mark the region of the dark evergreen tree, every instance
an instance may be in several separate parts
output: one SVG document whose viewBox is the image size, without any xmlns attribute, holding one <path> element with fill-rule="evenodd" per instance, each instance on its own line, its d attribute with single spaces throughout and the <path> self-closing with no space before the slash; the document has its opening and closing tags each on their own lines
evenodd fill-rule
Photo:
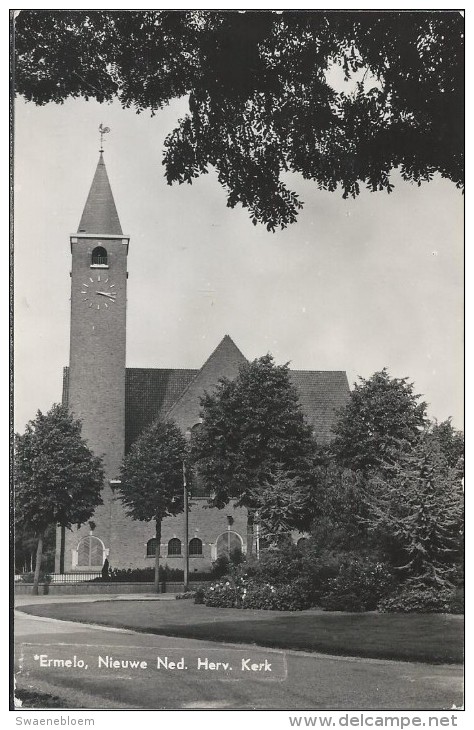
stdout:
<svg viewBox="0 0 474 730">
<path fill-rule="evenodd" d="M 159 592 L 159 565 L 160 559 L 161 525 L 163 519 L 168 516 L 177 514 L 183 511 L 183 471 L 186 461 L 186 441 L 178 427 L 172 422 L 156 421 L 146 428 L 133 444 L 123 461 L 121 469 L 121 483 L 119 496 L 126 508 L 128 514 L 135 520 L 155 522 L 156 551 L 155 556 L 155 591 Z"/>
<path fill-rule="evenodd" d="M 430 427 L 427 438 L 435 440 L 439 447 L 449 466 L 457 470 L 461 478 L 464 472 L 464 452 L 465 448 L 463 432 L 453 428 L 450 418 L 442 422 L 434 422 Z"/>
<path fill-rule="evenodd" d="M 81 436 L 81 422 L 74 419 L 63 405 L 54 405 L 47 414 L 38 411 L 36 418 L 28 423 L 24 433 L 15 437 L 14 470 L 14 502 L 15 522 L 17 529 L 35 534 L 37 546 L 33 593 L 38 594 L 38 584 L 42 561 L 43 544 L 46 531 L 52 524 L 70 528 L 74 524 L 82 524 L 91 517 L 96 507 L 102 503 L 100 493 L 104 477 L 102 460 L 93 454 Z"/>
<path fill-rule="evenodd" d="M 463 496 L 461 480 L 456 469 L 451 466 L 436 442 L 425 433 L 409 452 L 401 453 L 398 462 L 387 465 L 383 472 L 371 478 L 366 496 L 368 515 L 366 522 L 367 528 L 377 539 L 391 563 L 402 578 L 417 578 L 422 584 L 442 586 L 451 581 L 462 560 L 463 510 Z"/>
<path fill-rule="evenodd" d="M 263 222 L 270 231 L 294 222 L 301 203 L 281 177 L 289 170 L 315 181 L 319 188 L 356 196 L 362 184 L 371 190 L 391 190 L 390 171 L 398 167 L 403 178 L 418 184 L 438 173 L 462 187 L 463 180 L 464 70 L 463 41 L 464 21 L 459 11 L 285 11 L 281 13 L 266 11 L 21 11 L 14 21 L 15 83 L 17 92 L 36 103 L 62 102 L 69 97 L 93 98 L 103 103 L 117 97 L 125 108 L 155 112 L 173 99 L 189 95 L 189 111 L 167 138 L 164 160 L 168 182 L 190 182 L 213 167 L 227 192 L 227 206 L 244 205 L 254 223 Z M 339 67 L 348 78 L 359 73 L 351 93 L 338 93 L 329 82 L 332 67 Z"/>
</svg>

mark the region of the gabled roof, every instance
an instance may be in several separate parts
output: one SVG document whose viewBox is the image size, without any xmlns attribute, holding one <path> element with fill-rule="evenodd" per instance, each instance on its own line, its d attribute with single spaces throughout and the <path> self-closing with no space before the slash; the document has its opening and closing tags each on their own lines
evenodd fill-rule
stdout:
<svg viewBox="0 0 474 730">
<path fill-rule="evenodd" d="M 290 380 L 297 389 L 302 408 L 307 420 L 312 426 L 317 441 L 321 446 L 329 443 L 333 437 L 331 427 L 335 424 L 337 412 L 347 404 L 350 392 L 347 376 L 344 371 L 290 371 Z"/>
<path fill-rule="evenodd" d="M 200 369 L 172 369 L 126 368 L 126 451 L 146 426 L 159 417 L 174 420 L 184 431 L 199 421 L 200 399 L 205 391 L 211 391 L 222 376 L 231 379 L 237 376 L 240 365 L 247 360 L 227 334 L 218 346 Z M 347 403 L 350 392 L 346 373 L 342 371 L 290 371 L 290 378 L 297 390 L 305 417 L 312 426 L 318 443 L 326 444 L 332 440 L 331 428 L 335 424 L 337 412 Z"/>
<path fill-rule="evenodd" d="M 96 170 L 78 229 L 78 233 L 84 232 L 90 234 L 113 234 L 122 235 L 122 231 L 102 154 L 101 152 Z"/>
<path fill-rule="evenodd" d="M 125 397 L 125 447 L 126 451 L 141 432 L 158 417 L 164 418 L 166 414 L 199 371 L 192 369 L 170 369 L 126 368 Z"/>
<path fill-rule="evenodd" d="M 238 375 L 239 367 L 247 361 L 229 335 L 225 335 L 219 344 L 168 412 L 166 417 L 176 422 L 181 429 L 185 430 L 199 421 L 200 405 L 200 398 L 204 392 L 214 389 L 219 379 L 224 377 L 232 380 Z"/>
</svg>

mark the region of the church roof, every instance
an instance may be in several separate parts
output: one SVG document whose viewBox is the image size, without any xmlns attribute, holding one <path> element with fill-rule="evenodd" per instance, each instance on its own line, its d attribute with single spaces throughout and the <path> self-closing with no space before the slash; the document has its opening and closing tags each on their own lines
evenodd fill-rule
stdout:
<svg viewBox="0 0 474 730">
<path fill-rule="evenodd" d="M 290 370 L 290 380 L 297 389 L 301 406 L 307 420 L 312 425 L 318 444 L 327 444 L 333 437 L 331 428 L 335 423 L 335 414 L 347 404 L 350 392 L 346 373 L 342 371 L 310 371 Z"/>
<path fill-rule="evenodd" d="M 125 398 L 125 447 L 127 452 L 129 447 L 146 426 L 159 417 L 164 417 L 169 410 L 199 371 L 195 369 L 130 368 L 126 368 Z"/>
<path fill-rule="evenodd" d="M 77 233 L 122 235 L 122 230 L 118 216 L 102 153 L 101 152 L 95 173 L 87 199 Z"/>
<path fill-rule="evenodd" d="M 210 391 L 217 383 L 218 379 L 224 376 L 232 379 L 237 375 L 239 367 L 246 359 L 227 334 L 218 346 L 200 369 L 126 368 L 126 409 L 125 446 L 127 450 L 143 429 L 158 417 L 174 420 L 183 430 L 199 421 L 200 397 L 205 390 Z M 290 379 L 297 389 L 303 411 L 308 422 L 312 425 L 318 443 L 326 445 L 332 438 L 331 428 L 336 421 L 336 412 L 346 404 L 350 393 L 346 373 L 342 371 L 290 371 Z"/>
<path fill-rule="evenodd" d="M 212 390 L 216 385 L 219 379 L 224 377 L 232 381 L 237 376 L 240 366 L 248 361 L 244 356 L 229 335 L 225 335 L 219 344 L 209 357 L 177 400 L 166 414 L 169 419 L 175 421 L 181 429 L 185 430 L 199 421 L 200 413 L 200 398 L 204 392 Z"/>
</svg>

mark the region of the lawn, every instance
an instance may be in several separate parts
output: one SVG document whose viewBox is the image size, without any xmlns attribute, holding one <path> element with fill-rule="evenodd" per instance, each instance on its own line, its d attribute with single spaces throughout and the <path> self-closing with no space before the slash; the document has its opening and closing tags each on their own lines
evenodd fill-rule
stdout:
<svg viewBox="0 0 474 730">
<path fill-rule="evenodd" d="M 367 657 L 438 663 L 459 663 L 463 662 L 464 624 L 462 617 L 439 614 L 366 614 L 326 613 L 314 610 L 299 612 L 286 612 L 211 608 L 193 603 L 189 600 L 171 601 L 109 600 L 83 603 L 58 603 L 22 606 L 20 610 L 36 615 L 123 628 L 149 633 L 222 642 L 252 644 L 283 649 L 294 649 L 338 655 Z"/>
</svg>

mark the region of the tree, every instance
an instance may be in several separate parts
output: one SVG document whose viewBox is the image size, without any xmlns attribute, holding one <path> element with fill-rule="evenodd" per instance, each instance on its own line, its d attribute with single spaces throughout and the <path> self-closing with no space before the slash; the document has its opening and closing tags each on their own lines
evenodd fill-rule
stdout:
<svg viewBox="0 0 474 730">
<path fill-rule="evenodd" d="M 73 417 L 63 405 L 55 405 L 45 414 L 38 410 L 36 418 L 27 424 L 24 434 L 15 436 L 14 469 L 14 499 L 15 521 L 17 528 L 35 533 L 37 544 L 33 593 L 37 595 L 45 532 L 50 525 L 57 525 L 70 528 L 74 524 L 82 524 L 91 517 L 96 507 L 102 503 L 100 492 L 104 477 L 101 459 L 93 454 L 81 436 L 81 422 Z"/>
<path fill-rule="evenodd" d="M 356 384 L 351 392 L 349 402 L 341 412 L 334 430 L 335 438 L 330 448 L 339 466 L 356 471 L 360 470 L 366 473 L 375 468 L 397 460 L 399 452 L 410 448 L 416 441 L 427 424 L 426 403 L 419 401 L 419 396 L 413 393 L 413 384 L 408 382 L 407 378 L 391 378 L 385 368 L 366 379 L 360 378 L 360 383 Z"/>
<path fill-rule="evenodd" d="M 254 511 L 260 507 L 262 497 L 277 468 L 284 470 L 288 479 L 297 479 L 300 490 L 308 486 L 312 475 L 312 459 L 315 447 L 311 428 L 305 421 L 296 390 L 290 382 L 288 365 L 276 366 L 270 354 L 242 365 L 235 380 L 221 379 L 216 389 L 201 399 L 202 424 L 193 443 L 193 458 L 201 480 L 214 495 L 212 505 L 223 508 L 231 498 L 236 498 L 237 504 L 249 509 L 248 554 L 252 549 L 252 521 Z"/>
<path fill-rule="evenodd" d="M 422 436 L 409 452 L 401 454 L 398 463 L 388 465 L 384 473 L 375 475 L 371 480 L 371 491 L 367 495 L 368 517 L 366 521 L 368 530 L 377 537 L 393 566 L 403 578 L 417 578 L 422 584 L 441 587 L 452 580 L 455 567 L 460 564 L 462 556 L 463 500 L 461 481 L 457 470 L 451 467 L 439 446 L 427 433 Z"/>
<path fill-rule="evenodd" d="M 436 422 L 432 424 L 427 435 L 428 439 L 434 440 L 437 444 L 449 467 L 456 469 L 461 478 L 464 472 L 464 434 L 460 431 L 453 428 L 450 418 L 440 423 Z"/>
<path fill-rule="evenodd" d="M 186 459 L 186 443 L 183 435 L 175 424 L 157 420 L 144 430 L 132 445 L 122 464 L 121 475 L 120 497 L 131 517 L 136 520 L 147 521 L 155 520 L 156 549 L 155 554 L 155 591 L 159 592 L 159 569 L 162 520 L 166 517 L 183 511 L 183 471 Z"/>
<path fill-rule="evenodd" d="M 316 552 L 323 550 L 347 551 L 365 552 L 368 547 L 367 542 L 367 532 L 361 523 L 366 511 L 364 499 L 365 488 L 363 475 L 359 472 L 355 472 L 337 465 L 333 459 L 327 457 L 316 466 L 311 499 L 312 506 L 311 513 L 311 541 L 314 545 Z"/>
<path fill-rule="evenodd" d="M 14 544 L 15 572 L 24 573 L 33 573 L 35 568 L 35 556 L 37 548 L 37 537 L 34 531 L 18 523 L 15 527 Z M 42 553 L 42 561 L 41 570 L 47 573 L 54 572 L 56 544 L 56 525 L 51 525 L 46 528 L 43 540 Z"/>
<path fill-rule="evenodd" d="M 93 98 L 103 103 L 117 97 L 124 107 L 154 113 L 175 98 L 189 95 L 189 111 L 166 139 L 164 160 L 168 182 L 190 183 L 213 166 L 227 194 L 227 205 L 247 207 L 253 223 L 262 222 L 272 231 L 295 221 L 302 202 L 281 178 L 289 170 L 315 181 L 319 188 L 332 191 L 341 188 L 344 197 L 358 195 L 361 183 L 370 189 L 391 191 L 390 171 L 398 167 L 403 178 L 418 184 L 437 173 L 463 186 L 463 102 L 464 94 L 463 19 L 458 11 L 375 12 L 293 11 L 154 11 L 21 11 L 15 22 L 16 91 L 35 103 L 62 102 L 69 97 Z M 335 66 L 354 82 L 352 91 L 340 94 L 330 83 L 331 74 Z"/>
<path fill-rule="evenodd" d="M 280 464 L 276 464 L 275 469 L 261 487 L 248 496 L 256 506 L 255 519 L 257 516 L 262 529 L 261 538 L 270 545 L 280 545 L 289 539 L 293 529 L 306 526 L 309 506 L 309 490 L 303 486 L 300 476 L 291 476 Z"/>
</svg>

